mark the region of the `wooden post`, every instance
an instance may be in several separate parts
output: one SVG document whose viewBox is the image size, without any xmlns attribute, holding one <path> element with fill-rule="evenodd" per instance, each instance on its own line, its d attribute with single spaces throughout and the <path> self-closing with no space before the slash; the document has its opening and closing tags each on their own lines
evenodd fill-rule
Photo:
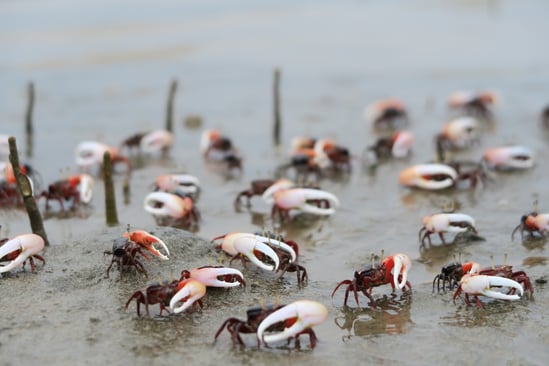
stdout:
<svg viewBox="0 0 549 366">
<path fill-rule="evenodd" d="M 35 96 L 35 91 L 33 82 L 29 82 L 28 87 L 28 102 L 25 119 L 26 146 L 26 157 L 32 157 L 33 153 L 33 132 L 34 134 L 33 127 L 33 112 Z"/>
<path fill-rule="evenodd" d="M 273 99 L 274 105 L 273 103 L 274 113 L 274 122 L 273 137 L 275 146 L 279 146 L 280 144 L 281 125 L 280 102 L 280 89 L 279 91 L 280 83 L 280 76 L 281 72 L 279 68 L 275 68 L 274 72 L 273 93 Z"/>
<path fill-rule="evenodd" d="M 8 140 L 10 153 L 9 157 L 21 196 L 22 196 L 29 219 L 31 227 L 33 233 L 42 237 L 46 246 L 49 246 L 49 242 L 44 228 L 41 214 L 37 206 L 35 201 L 31 183 L 28 177 L 22 173 L 20 166 L 15 137 L 10 136 Z"/>
<path fill-rule="evenodd" d="M 166 112 L 166 130 L 172 133 L 173 133 L 173 106 L 174 102 L 175 94 L 177 90 L 178 83 L 175 79 L 171 81 L 168 97 Z"/>
<path fill-rule="evenodd" d="M 116 204 L 116 200 L 113 181 L 112 178 L 112 171 L 111 158 L 110 153 L 106 151 L 103 157 L 103 170 L 105 190 L 105 198 L 106 220 L 106 224 L 109 226 L 115 226 L 119 224 L 117 214 Z"/>
</svg>

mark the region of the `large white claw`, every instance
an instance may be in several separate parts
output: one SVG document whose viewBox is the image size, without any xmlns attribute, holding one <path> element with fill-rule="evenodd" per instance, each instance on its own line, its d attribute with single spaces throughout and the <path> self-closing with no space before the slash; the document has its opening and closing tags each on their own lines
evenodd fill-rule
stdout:
<svg viewBox="0 0 549 366">
<path fill-rule="evenodd" d="M 274 194 L 279 191 L 282 190 L 293 188 L 296 184 L 290 180 L 286 179 L 279 179 L 274 183 L 266 189 L 262 195 L 262 199 L 268 204 L 273 204 L 275 201 Z"/>
<path fill-rule="evenodd" d="M 470 216 L 465 214 L 457 213 L 442 213 L 424 217 L 423 222 L 425 228 L 430 232 L 464 232 L 470 229 L 475 227 L 475 220 Z"/>
<path fill-rule="evenodd" d="M 223 267 L 217 267 L 205 266 L 207 267 L 196 268 L 191 270 L 190 273 L 191 278 L 195 279 L 202 283 L 206 286 L 211 287 L 222 287 L 224 288 L 240 286 L 244 279 L 243 274 L 238 270 L 233 268 Z M 236 276 L 240 279 L 232 282 L 222 281 L 217 278 L 219 277 L 223 277 L 228 275 L 231 276 Z"/>
<path fill-rule="evenodd" d="M 194 303 L 198 301 L 205 295 L 206 291 L 206 286 L 199 281 L 191 278 L 192 279 L 187 279 L 179 283 L 178 292 L 174 295 L 170 301 L 169 307 L 172 312 L 176 314 L 184 311 L 191 307 Z M 184 303 L 180 306 L 175 306 L 180 302 Z"/>
<path fill-rule="evenodd" d="M 294 337 L 303 331 L 314 326 L 322 323 L 327 319 L 328 311 L 324 305 L 318 302 L 309 300 L 300 300 L 285 306 L 267 316 L 260 324 L 257 330 L 257 337 L 267 344 L 273 342 L 284 340 Z M 290 320 L 295 318 L 295 322 L 288 328 L 286 328 L 281 332 L 268 335 L 264 334 L 267 329 L 274 324 Z"/>
<path fill-rule="evenodd" d="M 456 182 L 458 175 L 454 168 L 443 164 L 421 164 L 419 165 L 415 165 L 405 169 L 400 173 L 399 180 L 400 184 L 404 186 L 419 188 L 430 190 L 438 190 L 452 187 Z"/>
<path fill-rule="evenodd" d="M 80 199 L 82 203 L 87 204 L 91 202 L 93 194 L 93 188 L 94 182 L 93 177 L 87 174 L 81 174 L 80 177 L 80 183 L 79 187 Z"/>
<path fill-rule="evenodd" d="M 173 134 L 166 130 L 155 130 L 144 135 L 140 142 L 140 146 L 143 152 L 148 153 L 154 153 L 171 147 L 173 142 Z"/>
<path fill-rule="evenodd" d="M 412 266 L 412 262 L 408 256 L 404 254 L 394 254 L 393 257 L 394 264 L 393 271 L 393 281 L 396 288 L 403 289 L 407 282 L 407 276 L 409 271 Z M 399 284 L 398 279 L 399 275 L 402 275 L 402 278 Z"/>
<path fill-rule="evenodd" d="M 303 188 L 293 188 L 279 191 L 274 194 L 275 204 L 279 207 L 286 210 L 295 209 L 308 213 L 316 215 L 331 215 L 335 213 L 335 208 L 339 206 L 339 201 L 337 197 L 331 193 L 317 189 Z M 312 201 L 325 201 L 329 203 L 329 207 L 318 207 L 318 205 L 310 203 Z"/>
<path fill-rule="evenodd" d="M 186 202 L 186 198 L 190 200 L 188 197 L 182 198 L 175 194 L 158 191 L 156 192 L 152 192 L 147 195 L 144 202 L 144 209 L 156 217 L 169 217 L 177 219 L 182 218 L 188 211 L 192 205 Z"/>
<path fill-rule="evenodd" d="M 0 273 L 8 272 L 25 262 L 29 257 L 38 253 L 43 250 L 45 244 L 43 238 L 35 234 L 22 234 L 24 235 L 19 235 L 0 246 L 0 258 L 1 258 L 17 250 L 21 250 L 21 252 L 15 259 L 4 266 L 0 266 Z"/>
<path fill-rule="evenodd" d="M 256 239 L 263 242 L 264 243 L 269 245 L 280 249 L 290 254 L 291 258 L 291 262 L 295 262 L 297 255 L 295 251 L 291 246 L 284 242 L 273 238 L 261 236 L 259 235 L 255 235 Z"/>
<path fill-rule="evenodd" d="M 231 233 L 224 236 L 220 247 L 227 253 L 234 256 L 239 254 L 245 256 L 254 264 L 263 269 L 270 271 L 277 271 L 279 264 L 279 257 L 269 245 L 258 239 L 261 237 L 248 233 Z M 263 262 L 254 254 L 256 250 L 268 257 L 274 264 L 274 266 Z"/>
<path fill-rule="evenodd" d="M 523 294 L 523 289 L 522 285 L 515 281 L 507 278 L 496 276 L 494 276 L 467 274 L 462 277 L 461 281 L 461 289 L 466 293 L 474 295 L 482 295 L 493 298 L 508 300 L 518 300 Z M 493 286 L 502 287 L 508 287 L 518 289 L 520 296 L 515 294 L 511 295 L 492 290 Z"/>
</svg>

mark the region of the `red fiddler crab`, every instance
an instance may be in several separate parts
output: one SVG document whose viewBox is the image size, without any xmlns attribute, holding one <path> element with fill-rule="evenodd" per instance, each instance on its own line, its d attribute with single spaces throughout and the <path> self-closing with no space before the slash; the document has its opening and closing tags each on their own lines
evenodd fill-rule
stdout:
<svg viewBox="0 0 549 366">
<path fill-rule="evenodd" d="M 107 269 L 107 278 L 112 267 L 116 263 L 122 275 L 122 268 L 126 266 L 133 266 L 138 271 L 147 276 L 147 272 L 141 262 L 137 257 L 138 254 L 147 260 L 150 259 L 143 250 L 147 250 L 151 254 L 163 260 L 168 260 L 169 252 L 168 248 L 164 242 L 157 237 L 143 230 L 135 230 L 137 231 L 123 233 L 123 236 L 118 238 L 113 241 L 113 246 L 111 251 L 105 251 L 103 255 L 112 255 L 111 262 Z M 161 252 L 153 245 L 158 244 L 163 250 L 165 254 Z"/>
<path fill-rule="evenodd" d="M 160 152 L 164 155 L 168 153 L 173 143 L 173 133 L 163 129 L 147 132 L 137 133 L 125 139 L 121 145 L 131 150 L 136 149 L 139 153 L 152 154 Z"/>
<path fill-rule="evenodd" d="M 223 235 L 213 238 L 211 242 L 222 239 L 221 243 L 216 246 L 232 257 L 231 262 L 235 259 L 240 258 L 245 266 L 245 259 L 247 259 L 262 269 L 269 271 L 274 271 L 278 270 L 280 263 L 280 258 L 272 247 L 275 247 L 288 253 L 293 263 L 296 259 L 297 255 L 292 247 L 286 243 L 273 238 L 263 236 L 250 233 L 240 233 L 236 232 Z"/>
<path fill-rule="evenodd" d="M 517 145 L 513 145 L 511 146 L 504 146 L 486 149 L 483 154 L 482 159 L 482 164 L 488 168 L 501 171 L 505 171 L 522 170 L 532 168 L 535 160 L 533 151 L 528 147 Z"/>
<path fill-rule="evenodd" d="M 309 335 L 310 349 L 314 349 L 318 340 L 316 335 L 312 327 L 321 324 L 327 319 L 328 311 L 324 305 L 318 302 L 309 300 L 299 300 L 287 305 L 271 305 L 263 307 L 255 307 L 247 310 L 247 320 L 241 320 L 237 318 L 230 318 L 225 320 L 214 336 L 215 341 L 225 328 L 230 332 L 233 345 L 239 344 L 244 347 L 244 343 L 240 335 L 247 334 L 256 333 L 257 342 L 259 347 L 262 341 L 267 348 L 271 343 L 287 340 L 289 342 L 293 339 L 297 340 L 300 335 L 304 334 Z"/>
<path fill-rule="evenodd" d="M 431 247 L 432 243 L 430 236 L 436 232 L 441 240 L 442 244 L 446 244 L 444 233 L 459 233 L 471 231 L 477 235 L 477 231 L 475 227 L 475 220 L 469 215 L 458 213 L 440 213 L 423 217 L 423 225 L 418 234 L 420 243 L 422 247 L 426 247 L 426 239 Z"/>
<path fill-rule="evenodd" d="M 157 177 L 154 184 L 154 191 L 158 191 L 175 194 L 181 197 L 190 196 L 193 200 L 197 199 L 200 192 L 200 182 L 198 178 L 189 174 L 164 174 Z"/>
<path fill-rule="evenodd" d="M 77 208 L 82 204 L 86 205 L 91 202 L 93 195 L 93 187 L 94 181 L 91 175 L 85 174 L 77 174 L 79 175 L 74 175 L 66 179 L 60 180 L 50 184 L 47 191 L 43 191 L 38 197 L 38 199 L 45 197 L 46 201 L 46 209 L 49 209 L 49 201 L 54 199 L 58 201 L 62 211 L 66 210 L 65 209 L 63 201 L 72 201 L 73 210 Z"/>
<path fill-rule="evenodd" d="M 542 237 L 546 237 L 549 233 L 549 214 L 539 214 L 536 209 L 535 211 L 521 217 L 520 223 L 514 229 L 511 234 L 511 239 L 514 240 L 514 236 L 517 231 L 520 231 L 521 239 L 524 240 L 524 232 L 526 232 L 530 237 L 534 237 L 536 233 Z"/>
<path fill-rule="evenodd" d="M 232 142 L 228 137 L 224 136 L 217 130 L 209 129 L 211 130 L 206 130 L 202 133 L 200 143 L 200 150 L 203 156 L 206 161 L 227 164 L 228 168 L 242 170 L 242 160 Z"/>
<path fill-rule="evenodd" d="M 160 223 L 168 222 L 168 225 L 176 225 L 181 223 L 186 227 L 193 227 L 197 225 L 200 219 L 200 214 L 191 197 L 187 196 L 182 197 L 176 194 L 172 193 L 158 191 L 156 192 L 152 192 L 147 195 L 144 202 L 144 209 L 151 214 Z"/>
<path fill-rule="evenodd" d="M 21 265 L 24 267 L 27 261 L 30 263 L 31 271 L 35 272 L 35 266 L 34 259 L 40 260 L 45 264 L 44 258 L 39 253 L 44 249 L 45 243 L 43 238 L 35 234 L 22 234 L 10 239 L 5 238 L 0 240 L 0 262 L 4 262 L 8 261 L 9 263 L 0 266 L 0 273 L 11 271 Z"/>
<path fill-rule="evenodd" d="M 393 291 L 397 288 L 402 289 L 404 292 L 407 286 L 411 290 L 411 286 L 407 279 L 408 273 L 412 265 L 411 261 L 407 255 L 401 253 L 388 256 L 377 266 L 375 264 L 375 258 L 372 254 L 372 264 L 366 266 L 359 271 L 355 271 L 353 280 L 346 280 L 342 281 L 336 286 L 331 295 L 333 298 L 338 289 L 343 285 L 347 285 L 344 300 L 344 306 L 347 306 L 348 297 L 351 292 L 354 294 L 355 301 L 359 306 L 358 293 L 360 290 L 370 301 L 371 307 L 376 308 L 376 302 L 371 293 L 374 287 L 387 284 L 391 284 Z"/>
<path fill-rule="evenodd" d="M 121 155 L 118 148 L 94 141 L 85 141 L 77 145 L 75 153 L 76 157 L 76 163 L 81 170 L 88 171 L 103 167 L 102 166 L 105 152 L 109 152 L 113 168 L 120 164 L 126 165 L 127 171 L 131 172 L 131 165 L 129 159 L 126 157 Z"/>
<path fill-rule="evenodd" d="M 492 109 L 499 99 L 496 93 L 492 91 L 484 91 L 480 92 L 468 91 L 458 91 L 449 95 L 448 100 L 448 106 L 453 109 L 463 110 L 465 112 L 488 120 L 492 119 Z"/>
<path fill-rule="evenodd" d="M 381 162 L 389 160 L 393 158 L 400 159 L 408 157 L 411 154 L 414 141 L 414 137 L 412 133 L 408 131 L 397 131 L 389 137 L 383 137 L 378 139 L 375 144 L 366 148 L 363 155 L 370 165 L 374 166 Z"/>
<path fill-rule="evenodd" d="M 366 120 L 372 124 L 375 129 L 380 130 L 395 129 L 409 125 L 409 118 L 405 104 L 400 99 L 394 98 L 389 98 L 376 101 L 367 106 L 364 113 Z"/>
<path fill-rule="evenodd" d="M 262 196 L 263 200 L 268 204 L 273 204 L 271 215 L 274 219 L 277 215 L 281 221 L 290 221 L 290 210 L 296 210 L 301 212 L 319 216 L 328 216 L 333 214 L 339 205 L 339 201 L 337 197 L 331 193 L 319 189 L 307 188 L 293 188 L 293 182 L 286 180 L 280 180 L 266 189 Z"/>
</svg>

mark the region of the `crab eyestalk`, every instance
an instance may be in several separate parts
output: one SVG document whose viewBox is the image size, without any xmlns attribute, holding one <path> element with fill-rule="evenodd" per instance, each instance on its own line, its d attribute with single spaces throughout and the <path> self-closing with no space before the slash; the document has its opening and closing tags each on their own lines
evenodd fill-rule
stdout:
<svg viewBox="0 0 549 366">
<path fill-rule="evenodd" d="M 44 249 L 45 243 L 43 238 L 35 234 L 23 234 L 9 240 L 0 246 L 0 258 L 4 257 L 13 252 L 20 251 L 17 257 L 6 265 L 4 266 L 0 266 L 0 273 L 8 272 L 22 264 L 32 256 L 37 254 Z"/>
<path fill-rule="evenodd" d="M 324 305 L 318 302 L 309 300 L 300 300 L 287 305 L 272 313 L 265 318 L 260 324 L 257 330 L 257 337 L 266 344 L 293 338 L 305 333 L 309 334 L 311 338 L 311 348 L 314 348 L 316 341 L 316 336 L 311 328 L 322 323 L 327 319 L 328 311 Z M 266 330 L 273 325 L 278 323 L 284 323 L 284 328 L 281 332 L 265 335 Z"/>
</svg>

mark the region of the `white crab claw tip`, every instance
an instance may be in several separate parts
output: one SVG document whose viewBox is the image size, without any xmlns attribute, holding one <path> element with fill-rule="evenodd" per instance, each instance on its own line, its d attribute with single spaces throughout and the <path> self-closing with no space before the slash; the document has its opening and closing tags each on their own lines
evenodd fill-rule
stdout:
<svg viewBox="0 0 549 366">
<path fill-rule="evenodd" d="M 35 234 L 23 234 L 5 242 L 0 248 L 0 258 L 4 257 L 4 256 L 17 250 L 21 250 L 21 252 L 15 259 L 4 266 L 0 266 L 0 273 L 8 272 L 9 271 L 24 263 L 27 258 L 38 253 L 43 250 L 45 243 L 43 238 Z"/>
<path fill-rule="evenodd" d="M 304 330 L 316 325 L 323 323 L 327 319 L 328 311 L 324 305 L 318 302 L 309 300 L 300 300 L 285 306 L 267 316 L 260 324 L 257 331 L 257 337 L 267 343 L 275 342 L 291 338 L 295 336 Z M 295 322 L 288 328 L 285 328 L 282 332 L 266 335 L 264 333 L 271 325 L 288 320 L 296 318 Z"/>
</svg>

